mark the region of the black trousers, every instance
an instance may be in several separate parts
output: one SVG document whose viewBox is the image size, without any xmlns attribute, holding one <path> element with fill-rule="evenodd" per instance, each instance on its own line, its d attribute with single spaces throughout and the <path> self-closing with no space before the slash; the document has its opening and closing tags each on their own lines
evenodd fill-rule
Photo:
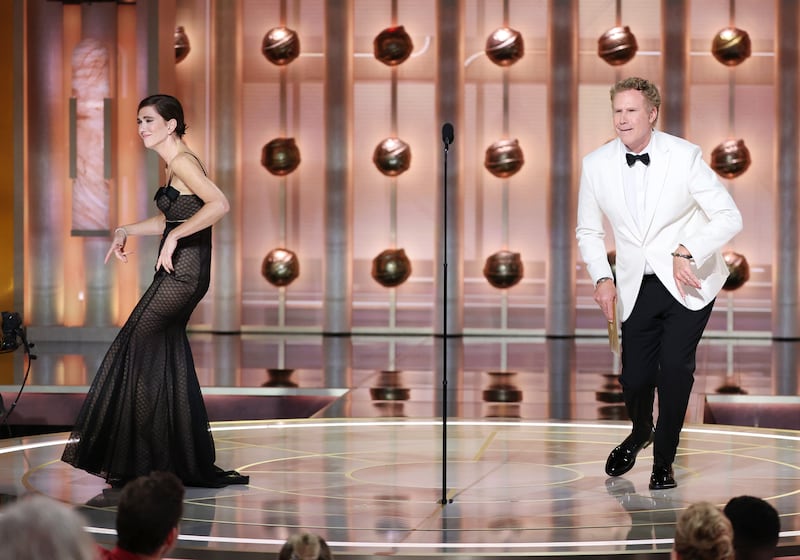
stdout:
<svg viewBox="0 0 800 560">
<path fill-rule="evenodd" d="M 640 441 L 648 437 L 653 424 L 652 418 L 654 391 L 658 392 L 658 413 L 654 443 L 654 464 L 659 465 L 671 465 L 674 460 L 694 380 L 697 347 L 710 316 L 714 302 L 697 311 L 688 310 L 672 296 L 655 275 L 644 276 L 637 299 L 631 314 L 622 324 L 622 370 L 620 379 L 627 408 L 633 424 L 633 434 Z"/>
</svg>

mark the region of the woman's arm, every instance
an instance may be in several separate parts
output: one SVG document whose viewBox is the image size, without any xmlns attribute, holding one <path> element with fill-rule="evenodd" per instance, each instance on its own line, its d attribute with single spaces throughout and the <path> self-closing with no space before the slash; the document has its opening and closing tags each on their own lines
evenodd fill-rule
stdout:
<svg viewBox="0 0 800 560">
<path fill-rule="evenodd" d="M 163 232 L 165 224 L 165 218 L 163 214 L 159 214 L 138 222 L 117 227 L 114 232 L 111 246 L 108 251 L 105 258 L 104 263 L 107 263 L 112 254 L 119 260 L 123 262 L 127 262 L 127 256 L 129 253 L 125 251 L 125 248 L 128 236 L 133 235 L 157 235 Z"/>
<path fill-rule="evenodd" d="M 190 218 L 170 231 L 164 243 L 156 265 L 157 269 L 162 267 L 168 272 L 173 272 L 172 255 L 179 239 L 189 236 L 214 224 L 228 212 L 230 208 L 228 200 L 222 191 L 205 174 L 197 161 L 191 155 L 183 153 L 175 157 L 170 163 L 171 169 L 174 177 L 194 194 L 204 201 L 204 206 Z"/>
</svg>

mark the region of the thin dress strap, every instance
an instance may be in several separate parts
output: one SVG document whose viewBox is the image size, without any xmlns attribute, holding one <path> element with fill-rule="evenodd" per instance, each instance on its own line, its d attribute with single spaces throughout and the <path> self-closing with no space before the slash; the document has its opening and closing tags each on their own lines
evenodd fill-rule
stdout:
<svg viewBox="0 0 800 560">
<path fill-rule="evenodd" d="M 204 175 L 208 176 L 208 173 L 203 163 L 197 155 L 187 149 L 178 153 L 172 161 L 177 158 L 184 154 L 190 155 L 197 161 L 203 171 Z M 167 181 L 166 186 L 171 186 L 171 181 L 173 174 L 171 168 L 171 161 L 167 166 Z"/>
</svg>

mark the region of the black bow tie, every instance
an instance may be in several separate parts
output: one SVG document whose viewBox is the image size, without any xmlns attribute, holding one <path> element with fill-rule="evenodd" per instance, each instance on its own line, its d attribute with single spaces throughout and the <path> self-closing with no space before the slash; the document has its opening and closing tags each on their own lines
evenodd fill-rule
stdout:
<svg viewBox="0 0 800 560">
<path fill-rule="evenodd" d="M 626 153 L 626 160 L 629 167 L 633 167 L 633 166 L 637 160 L 641 161 L 645 166 L 648 166 L 650 162 L 650 158 L 648 153 L 644 153 L 639 155 L 635 155 L 631 153 Z"/>
</svg>

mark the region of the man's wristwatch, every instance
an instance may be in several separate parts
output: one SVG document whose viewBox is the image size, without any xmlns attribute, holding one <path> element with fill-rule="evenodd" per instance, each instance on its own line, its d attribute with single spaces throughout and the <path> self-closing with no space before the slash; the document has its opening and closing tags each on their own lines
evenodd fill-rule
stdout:
<svg viewBox="0 0 800 560">
<path fill-rule="evenodd" d="M 603 277 L 599 279 L 598 279 L 595 285 L 595 289 L 596 288 L 602 283 L 606 281 L 612 280 L 612 278 L 610 277 Z"/>
</svg>

